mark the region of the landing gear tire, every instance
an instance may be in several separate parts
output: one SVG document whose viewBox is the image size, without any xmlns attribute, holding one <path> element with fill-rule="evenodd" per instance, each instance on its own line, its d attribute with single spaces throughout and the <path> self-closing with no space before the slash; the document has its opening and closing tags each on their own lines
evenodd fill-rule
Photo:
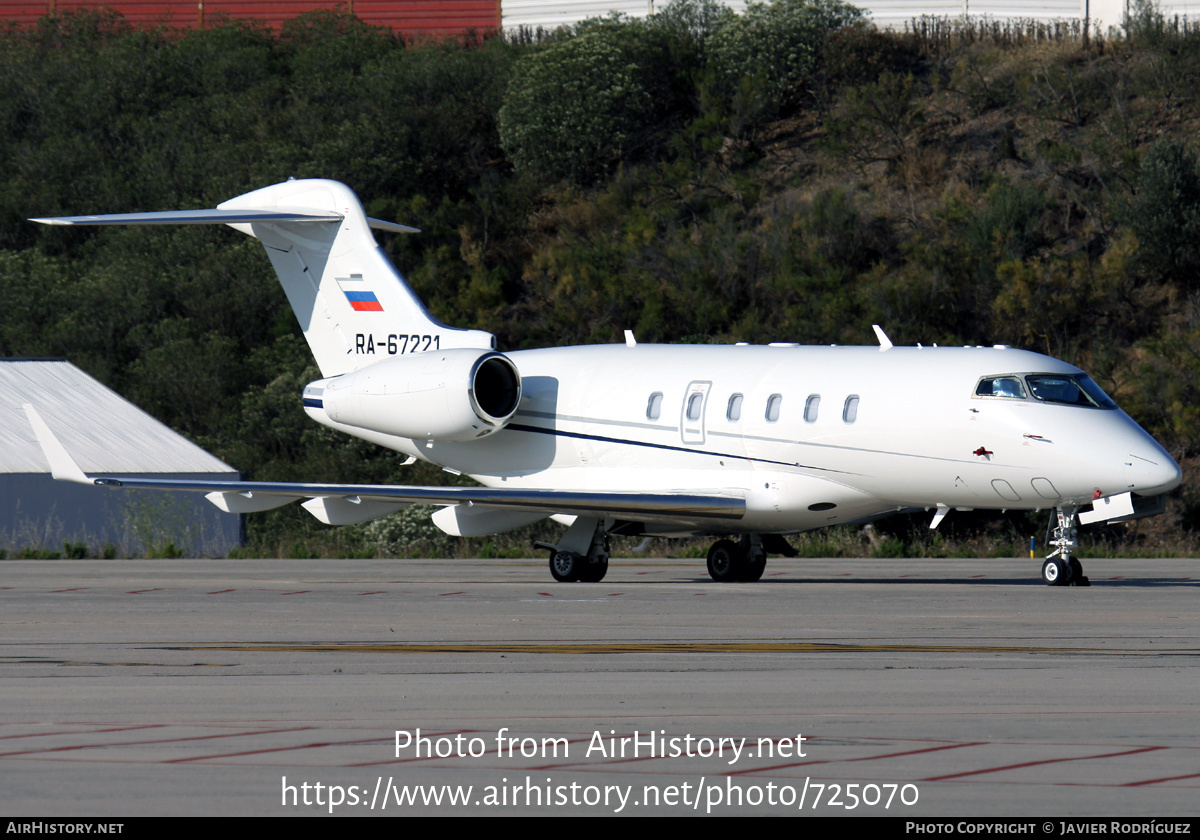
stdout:
<svg viewBox="0 0 1200 840">
<path fill-rule="evenodd" d="M 586 558 L 574 552 L 566 551 L 555 551 L 550 554 L 549 568 L 554 579 L 559 582 L 569 582 L 580 581 L 586 565 Z"/>
<path fill-rule="evenodd" d="M 707 560 L 707 568 L 711 578 L 715 581 L 721 583 L 735 582 L 743 579 L 746 562 L 743 552 L 737 544 L 727 539 L 722 539 L 713 544 L 708 553 Z"/>
<path fill-rule="evenodd" d="M 1047 530 L 1047 544 L 1054 547 L 1054 551 L 1046 559 L 1042 568 L 1042 578 L 1046 584 L 1054 586 L 1090 586 L 1090 580 L 1084 576 L 1081 563 L 1070 555 L 1079 547 L 1077 536 L 1079 520 L 1077 507 L 1072 505 L 1063 505 L 1058 507 Z"/>
<path fill-rule="evenodd" d="M 1065 586 L 1069 584 L 1073 576 L 1074 568 L 1074 563 L 1066 562 L 1059 558 L 1049 558 L 1044 563 L 1042 569 L 1042 579 L 1049 586 Z"/>
<path fill-rule="evenodd" d="M 578 580 L 585 582 L 599 582 L 604 578 L 608 570 L 609 561 L 608 557 L 603 557 L 595 562 L 590 562 L 586 559 L 581 560 L 580 564 L 582 568 Z"/>
<path fill-rule="evenodd" d="M 744 582 L 756 582 L 760 580 L 765 570 L 766 564 L 766 555 L 762 554 L 757 561 L 748 559 L 745 563 L 740 580 Z"/>
<path fill-rule="evenodd" d="M 1076 559 L 1072 558 L 1070 561 L 1070 567 L 1072 572 L 1071 579 L 1071 583 L 1077 587 L 1086 586 L 1090 586 L 1090 579 L 1083 574 L 1082 564 Z"/>
</svg>

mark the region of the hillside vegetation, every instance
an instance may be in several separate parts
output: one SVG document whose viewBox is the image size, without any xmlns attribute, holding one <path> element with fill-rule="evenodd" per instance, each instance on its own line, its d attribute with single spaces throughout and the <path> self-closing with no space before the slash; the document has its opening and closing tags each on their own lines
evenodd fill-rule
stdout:
<svg viewBox="0 0 1200 840">
<path fill-rule="evenodd" d="M 707 0 L 677 0 L 648 21 L 602 19 L 550 34 L 413 44 L 340 13 L 302 16 L 275 33 L 233 20 L 198 31 L 136 30 L 111 13 L 47 17 L 33 28 L 0 30 L 0 356 L 63 356 L 254 478 L 435 483 L 453 478 L 313 425 L 301 412 L 299 391 L 318 374 L 258 243 L 222 228 L 50 229 L 26 223 L 28 216 L 204 207 L 291 176 L 341 179 L 358 192 L 371 215 L 420 226 L 424 233 L 381 242 L 439 319 L 496 332 L 502 349 L 617 341 L 632 328 L 640 341 L 872 343 L 871 323 L 881 323 L 895 343 L 1008 344 L 1053 355 L 1083 367 L 1183 463 L 1187 479 L 1164 517 L 1115 536 L 1123 550 L 1196 552 L 1200 497 L 1191 481 L 1200 451 L 1200 116 L 1200 37 L 1144 7 L 1121 30 L 1100 36 L 1067 24 L 917 22 L 904 33 L 875 30 L 855 8 L 830 0 L 774 0 L 735 17 Z M 437 537 L 409 519 L 328 533 L 300 511 L 251 516 L 252 551 L 263 553 L 403 551 Z M 1008 540 L 1031 530 L 1023 519 L 1003 530 Z M 962 542 L 978 541 L 976 531 L 949 531 Z"/>
</svg>

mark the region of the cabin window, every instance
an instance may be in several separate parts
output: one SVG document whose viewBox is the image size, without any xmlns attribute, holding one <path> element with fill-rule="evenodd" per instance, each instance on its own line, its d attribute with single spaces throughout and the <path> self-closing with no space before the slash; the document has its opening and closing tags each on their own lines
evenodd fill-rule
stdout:
<svg viewBox="0 0 1200 840">
<path fill-rule="evenodd" d="M 774 394 L 769 397 L 766 408 L 765 417 L 768 422 L 775 422 L 779 419 L 782 396 L 779 394 Z"/>
<path fill-rule="evenodd" d="M 646 417 L 651 420 L 658 420 L 661 415 L 661 411 L 663 395 L 661 392 L 654 392 L 650 397 L 647 406 L 646 413 Z"/>
<path fill-rule="evenodd" d="M 859 402 L 859 395 L 851 395 L 846 398 L 842 418 L 844 423 L 852 425 L 856 420 Z"/>
<path fill-rule="evenodd" d="M 688 420 L 695 421 L 700 419 L 702 411 L 704 399 L 704 394 L 697 393 L 690 396 L 688 400 L 686 415 Z"/>
<path fill-rule="evenodd" d="M 821 398 L 819 394 L 813 394 L 808 397 L 805 404 L 804 415 L 804 420 L 809 423 L 813 423 L 817 420 L 820 402 Z"/>
<path fill-rule="evenodd" d="M 740 420 L 743 400 L 743 395 L 739 393 L 731 396 L 728 403 L 727 410 L 727 420 L 731 422 L 736 422 Z"/>
</svg>

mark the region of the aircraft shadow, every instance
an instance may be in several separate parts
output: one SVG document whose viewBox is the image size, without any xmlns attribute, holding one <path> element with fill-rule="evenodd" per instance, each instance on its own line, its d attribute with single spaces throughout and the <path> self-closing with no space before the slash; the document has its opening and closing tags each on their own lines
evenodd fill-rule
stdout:
<svg viewBox="0 0 1200 840">
<path fill-rule="evenodd" d="M 798 584 L 809 585 L 824 584 L 853 585 L 876 584 L 901 585 L 967 585 L 990 586 L 1026 586 L 1050 588 L 1037 577 L 1015 578 L 993 577 L 969 579 L 963 578 L 885 578 L 858 577 L 852 576 L 833 578 L 794 577 L 786 576 L 761 580 L 758 584 Z M 1173 578 L 1132 578 L 1108 579 L 1091 577 L 1091 587 L 1073 587 L 1082 589 L 1098 587 L 1115 588 L 1200 588 L 1200 580 Z M 697 576 L 691 580 L 697 583 L 712 583 L 708 576 Z M 734 586 L 755 584 L 730 584 Z"/>
</svg>

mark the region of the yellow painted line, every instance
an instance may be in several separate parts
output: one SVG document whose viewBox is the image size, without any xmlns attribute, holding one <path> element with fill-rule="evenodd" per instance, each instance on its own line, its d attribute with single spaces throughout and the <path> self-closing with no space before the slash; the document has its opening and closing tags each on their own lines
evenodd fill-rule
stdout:
<svg viewBox="0 0 1200 840">
<path fill-rule="evenodd" d="M 950 653 L 973 652 L 1025 653 L 1080 653 L 1121 655 L 1136 654 L 1200 654 L 1200 648 L 1135 648 L 1107 649 L 1091 647 L 1059 647 L 979 645 L 864 644 L 807 643 L 799 642 L 708 642 L 674 643 L 635 642 L 631 643 L 469 643 L 437 644 L 309 643 L 224 645 L 168 648 L 174 650 L 263 652 L 435 654 L 467 654 L 490 653 L 535 654 L 736 653 Z"/>
</svg>

